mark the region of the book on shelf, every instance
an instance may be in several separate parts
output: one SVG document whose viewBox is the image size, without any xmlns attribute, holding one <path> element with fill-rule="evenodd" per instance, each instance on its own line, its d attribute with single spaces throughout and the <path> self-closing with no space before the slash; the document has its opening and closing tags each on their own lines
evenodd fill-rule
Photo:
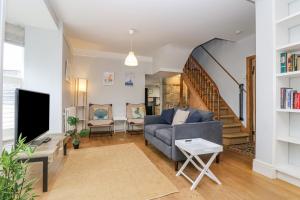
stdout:
<svg viewBox="0 0 300 200">
<path fill-rule="evenodd" d="M 280 91 L 280 105 L 281 109 L 300 109 L 300 92 L 297 91 L 292 88 L 281 88 Z"/>
<path fill-rule="evenodd" d="M 300 68 L 300 54 L 290 53 L 288 53 L 284 52 L 280 54 L 280 72 L 283 73 L 297 71 L 298 69 L 298 65 Z"/>
</svg>

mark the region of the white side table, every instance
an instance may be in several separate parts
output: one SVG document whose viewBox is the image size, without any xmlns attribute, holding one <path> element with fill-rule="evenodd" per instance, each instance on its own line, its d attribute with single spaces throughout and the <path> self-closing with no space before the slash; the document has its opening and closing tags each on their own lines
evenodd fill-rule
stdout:
<svg viewBox="0 0 300 200">
<path fill-rule="evenodd" d="M 177 176 L 183 175 L 186 178 L 192 183 L 191 190 L 194 190 L 197 186 L 203 177 L 205 175 L 206 175 L 218 184 L 222 184 L 219 180 L 212 172 L 209 168 L 212 163 L 218 154 L 223 151 L 223 146 L 216 144 L 200 138 L 194 138 L 196 139 L 185 140 L 187 139 L 179 140 L 175 140 L 175 144 L 180 150 L 187 158 L 187 159 L 179 170 L 176 175 Z M 194 181 L 183 172 L 186 167 L 190 162 L 194 167 L 200 171 L 200 173 L 198 176 Z M 209 160 L 206 164 L 203 162 L 199 156 L 205 154 L 212 154 L 212 155 Z M 200 165 L 200 166 L 192 159 L 194 158 Z"/>
<path fill-rule="evenodd" d="M 127 126 L 126 128 L 127 122 L 127 118 L 125 117 L 113 117 L 114 125 L 114 133 L 119 132 L 125 132 L 126 134 L 127 130 Z M 118 129 L 117 131 L 116 127 L 117 123 L 122 123 L 122 125 L 123 129 Z"/>
</svg>

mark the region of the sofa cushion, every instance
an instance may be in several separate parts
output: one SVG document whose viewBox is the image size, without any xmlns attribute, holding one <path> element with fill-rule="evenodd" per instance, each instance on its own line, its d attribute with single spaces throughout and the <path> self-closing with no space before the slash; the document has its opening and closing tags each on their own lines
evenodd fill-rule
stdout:
<svg viewBox="0 0 300 200">
<path fill-rule="evenodd" d="M 200 112 L 196 111 L 192 112 L 191 112 L 186 121 L 186 123 L 190 123 L 201 122 L 202 120 L 202 116 Z"/>
<path fill-rule="evenodd" d="M 166 144 L 170 146 L 171 146 L 172 142 L 172 132 L 173 128 L 162 128 L 164 129 L 160 129 L 156 130 L 156 134 L 155 132 L 156 137 Z"/>
<path fill-rule="evenodd" d="M 185 123 L 186 120 L 190 112 L 191 111 L 186 111 L 179 109 L 178 109 L 175 114 L 174 118 L 173 119 L 172 125 L 176 125 Z"/>
<path fill-rule="evenodd" d="M 150 125 L 146 125 L 145 128 L 144 132 L 152 135 L 155 136 L 155 134 L 156 130 L 166 128 L 171 128 L 172 126 L 168 124 L 148 124 Z"/>
<path fill-rule="evenodd" d="M 174 108 L 170 108 L 172 109 L 167 109 L 162 111 L 161 115 L 161 119 L 166 123 L 168 124 L 172 124 L 173 119 L 175 111 L 174 112 Z"/>
<path fill-rule="evenodd" d="M 198 111 L 201 115 L 202 117 L 201 118 L 201 122 L 212 121 L 213 119 L 214 113 L 209 111 L 200 111 L 202 110 Z"/>
</svg>

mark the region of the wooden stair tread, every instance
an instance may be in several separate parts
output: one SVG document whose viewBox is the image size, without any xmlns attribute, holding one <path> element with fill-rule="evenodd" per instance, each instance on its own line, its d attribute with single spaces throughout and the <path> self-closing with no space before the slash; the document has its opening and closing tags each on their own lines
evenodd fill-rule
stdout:
<svg viewBox="0 0 300 200">
<path fill-rule="evenodd" d="M 239 127 L 243 126 L 239 123 L 232 123 L 228 124 L 225 124 L 224 123 L 223 128 L 230 128 Z"/>
<path fill-rule="evenodd" d="M 223 138 L 238 138 L 245 137 L 249 137 L 249 134 L 244 132 L 240 132 L 236 133 L 223 133 Z"/>
<path fill-rule="evenodd" d="M 224 106 L 221 106 L 220 109 L 223 110 L 228 110 L 228 107 Z"/>
<path fill-rule="evenodd" d="M 221 115 L 220 118 L 224 119 L 225 118 L 234 118 L 234 115 Z"/>
</svg>

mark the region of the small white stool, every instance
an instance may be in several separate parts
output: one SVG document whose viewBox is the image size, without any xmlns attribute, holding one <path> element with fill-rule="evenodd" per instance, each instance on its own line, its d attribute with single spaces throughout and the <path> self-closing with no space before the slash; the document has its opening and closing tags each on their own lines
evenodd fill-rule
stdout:
<svg viewBox="0 0 300 200">
<path fill-rule="evenodd" d="M 125 132 L 125 133 L 127 132 L 127 128 L 126 126 L 127 122 L 127 118 L 125 117 L 113 117 L 114 125 L 114 133 L 119 132 Z M 122 124 L 122 128 L 124 129 L 120 129 L 118 130 L 117 131 L 116 126 L 118 122 L 121 122 Z"/>
<path fill-rule="evenodd" d="M 219 180 L 212 172 L 209 168 L 212 163 L 218 154 L 223 151 L 223 146 L 210 142 L 201 138 L 194 138 L 196 139 L 191 139 L 175 140 L 175 144 L 180 150 L 187 158 L 187 159 L 177 173 L 176 176 L 178 176 L 182 175 L 188 180 L 192 183 L 191 190 L 194 190 L 197 186 L 205 174 L 206 175 L 218 184 L 222 184 Z M 194 167 L 200 171 L 200 173 L 196 179 L 194 181 L 183 172 L 186 167 L 189 163 L 193 164 Z M 206 164 L 203 162 L 199 156 L 206 154 L 212 154 L 212 155 L 209 160 Z M 200 166 L 192 159 L 195 158 L 196 160 L 200 165 Z"/>
</svg>

